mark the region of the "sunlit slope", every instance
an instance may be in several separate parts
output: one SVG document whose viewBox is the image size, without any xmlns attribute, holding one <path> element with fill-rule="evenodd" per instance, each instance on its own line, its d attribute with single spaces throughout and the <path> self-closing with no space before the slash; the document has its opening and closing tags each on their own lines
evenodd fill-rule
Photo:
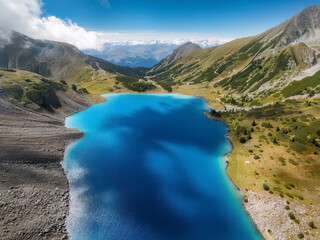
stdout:
<svg viewBox="0 0 320 240">
<path fill-rule="evenodd" d="M 316 45 L 316 29 L 320 29 L 320 7 L 315 5 L 304 10 L 285 22 L 259 35 L 242 39 L 238 39 L 217 47 L 206 49 L 198 49 L 193 51 L 170 65 L 160 69 L 150 71 L 148 75 L 151 79 L 160 82 L 165 81 L 178 88 L 183 85 L 196 85 L 201 84 L 212 85 L 217 88 L 220 87 L 222 91 L 239 96 L 259 97 L 263 94 L 267 95 L 275 91 L 280 90 L 285 87 L 305 70 L 315 66 L 318 62 L 319 55 L 316 49 L 312 48 Z"/>
<path fill-rule="evenodd" d="M 87 100 L 90 98 L 85 89 L 76 89 L 75 86 L 69 85 L 66 82 L 48 78 L 31 72 L 14 69 L 0 68 L 0 99 L 7 99 L 19 106 L 38 111 L 55 113 L 56 114 L 69 114 L 82 109 L 90 104 Z"/>
<path fill-rule="evenodd" d="M 17 32 L 12 32 L 9 40 L 0 38 L 0 45 L 2 46 L 0 49 L 0 67 L 18 69 L 36 73 L 46 77 L 62 80 L 70 84 L 74 83 L 75 84 L 80 81 L 79 76 L 90 75 L 95 72 L 93 75 L 102 75 L 110 77 L 117 75 L 142 76 L 147 69 L 143 68 L 132 68 L 115 65 L 107 61 L 84 54 L 74 46 L 67 43 L 34 39 Z M 100 78 L 92 80 L 96 81 L 100 81 Z M 86 81 L 92 81 L 91 77 Z"/>
</svg>

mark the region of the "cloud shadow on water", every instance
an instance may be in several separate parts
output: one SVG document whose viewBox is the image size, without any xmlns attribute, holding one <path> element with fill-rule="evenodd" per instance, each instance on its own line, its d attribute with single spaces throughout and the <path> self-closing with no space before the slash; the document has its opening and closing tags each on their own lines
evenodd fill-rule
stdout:
<svg viewBox="0 0 320 240">
<path fill-rule="evenodd" d="M 159 239 L 196 239 L 210 239 L 209 236 L 222 237 L 227 240 L 227 235 L 238 227 L 235 226 L 231 229 L 229 216 L 225 205 L 227 201 L 218 194 L 204 192 L 198 182 L 194 182 L 182 160 L 174 161 L 177 156 L 174 148 L 169 148 L 165 145 L 175 146 L 181 146 L 194 149 L 204 154 L 200 156 L 194 155 L 185 157 L 194 165 L 195 170 L 200 167 L 205 173 L 201 182 L 217 180 L 211 175 L 212 167 L 209 156 L 224 154 L 223 147 L 226 143 L 226 127 L 223 123 L 210 120 L 199 110 L 199 102 L 194 101 L 179 107 L 172 108 L 169 103 L 162 100 L 161 104 L 168 111 L 162 111 L 149 107 L 142 108 L 130 114 L 120 113 L 107 119 L 97 134 L 90 134 L 80 143 L 85 147 L 79 148 L 75 152 L 75 157 L 79 159 L 80 165 L 88 170 L 85 176 L 74 184 L 74 188 L 86 185 L 89 189 L 82 194 L 89 196 L 90 201 L 86 202 L 86 212 L 96 212 L 97 208 L 102 211 L 116 205 L 117 213 L 126 218 L 131 218 L 140 225 L 144 226 L 160 237 Z M 150 169 L 150 152 L 162 152 L 169 169 L 174 173 L 171 186 L 164 187 L 167 183 Z M 184 213 L 174 205 L 167 195 L 179 198 L 182 205 L 186 203 L 185 211 L 190 211 Z M 116 196 L 116 202 L 111 205 L 103 200 L 105 193 L 114 192 Z M 117 145 L 109 144 L 103 136 L 112 133 Z M 225 186 L 216 186 L 212 183 L 216 191 L 224 191 Z M 94 226 L 99 230 L 99 222 L 95 222 Z M 164 177 L 168 178 L 173 177 L 164 173 Z M 239 232 L 243 232 L 243 229 L 238 228 Z M 157 161 L 162 161 L 160 157 Z M 170 193 L 166 192 L 170 188 Z M 135 239 L 140 239 L 136 235 Z"/>
</svg>

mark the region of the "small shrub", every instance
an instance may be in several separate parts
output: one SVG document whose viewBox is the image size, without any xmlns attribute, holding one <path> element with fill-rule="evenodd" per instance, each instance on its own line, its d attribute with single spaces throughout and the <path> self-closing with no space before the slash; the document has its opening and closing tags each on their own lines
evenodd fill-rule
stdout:
<svg viewBox="0 0 320 240">
<path fill-rule="evenodd" d="M 290 206 L 286 205 L 285 208 L 285 210 L 290 210 Z"/>
<path fill-rule="evenodd" d="M 216 111 L 213 109 L 212 108 L 210 115 L 211 113 L 211 116 L 217 117 L 221 117 L 221 113 Z"/>
<path fill-rule="evenodd" d="M 268 184 L 267 183 L 263 183 L 263 188 L 265 191 L 269 191 L 269 189 L 270 189 Z"/>
<path fill-rule="evenodd" d="M 283 157 L 279 157 L 278 160 L 278 162 L 279 160 L 284 167 L 286 164 L 285 159 Z"/>
<path fill-rule="evenodd" d="M 77 91 L 77 86 L 74 84 L 73 83 L 71 87 L 73 91 Z"/>
<path fill-rule="evenodd" d="M 304 200 L 304 197 L 300 195 L 297 195 L 297 196 L 300 200 Z"/>
<path fill-rule="evenodd" d="M 275 136 L 274 138 L 273 136 L 272 143 L 277 144 L 278 142 Z"/>
<path fill-rule="evenodd" d="M 308 226 L 309 224 L 309 228 L 310 226 L 312 229 L 316 229 L 315 225 L 313 221 L 309 222 Z"/>
<path fill-rule="evenodd" d="M 295 185 L 291 183 L 288 183 L 289 186 L 293 188 L 295 188 Z"/>
<path fill-rule="evenodd" d="M 246 198 L 245 198 L 242 200 L 246 203 L 248 203 L 248 199 Z"/>
<path fill-rule="evenodd" d="M 258 160 L 259 158 L 260 160 L 260 156 L 256 155 L 255 154 L 254 159 Z"/>
<path fill-rule="evenodd" d="M 83 94 L 88 94 L 89 93 L 86 88 L 80 88 L 78 91 L 78 93 Z"/>
<path fill-rule="evenodd" d="M 288 197 L 293 199 L 294 198 L 290 193 L 286 193 L 286 194 Z"/>
<path fill-rule="evenodd" d="M 291 220 L 294 220 L 295 218 L 294 214 L 293 214 L 291 211 L 288 215 Z"/>
<path fill-rule="evenodd" d="M 299 163 L 294 160 L 290 158 L 289 157 L 289 162 L 294 165 L 297 166 L 298 164 Z"/>
<path fill-rule="evenodd" d="M 303 239 L 304 238 L 304 234 L 303 233 L 299 233 L 298 236 L 298 238 Z"/>
<path fill-rule="evenodd" d="M 240 139 L 240 143 L 246 143 L 247 140 L 245 139 L 247 138 L 241 137 Z"/>
<path fill-rule="evenodd" d="M 269 128 L 273 128 L 272 124 L 270 122 L 266 123 L 264 123 L 266 122 L 262 123 L 262 127 Z"/>
</svg>

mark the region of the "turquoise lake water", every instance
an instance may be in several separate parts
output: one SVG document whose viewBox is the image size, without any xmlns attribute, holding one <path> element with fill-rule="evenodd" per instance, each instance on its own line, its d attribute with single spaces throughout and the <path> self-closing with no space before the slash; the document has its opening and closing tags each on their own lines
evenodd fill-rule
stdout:
<svg viewBox="0 0 320 240">
<path fill-rule="evenodd" d="M 65 125 L 70 128 L 76 128 L 84 132 L 84 136 L 68 147 L 62 164 L 69 180 L 71 197 L 70 214 L 67 220 L 67 227 L 72 240 L 94 239 L 113 240 L 209 240 L 213 239 L 240 240 L 261 239 L 241 205 L 241 194 L 230 181 L 226 173 L 224 155 L 232 149 L 226 138 L 227 128 L 225 124 L 208 119 L 204 114 L 209 108 L 202 98 L 170 94 L 109 94 L 103 96 L 107 99 L 105 103 L 94 105 L 86 110 L 68 117 Z"/>
</svg>

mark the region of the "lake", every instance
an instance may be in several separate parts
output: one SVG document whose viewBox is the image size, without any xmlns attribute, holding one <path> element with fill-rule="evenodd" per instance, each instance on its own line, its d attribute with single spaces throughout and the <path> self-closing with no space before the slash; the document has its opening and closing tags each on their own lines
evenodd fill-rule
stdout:
<svg viewBox="0 0 320 240">
<path fill-rule="evenodd" d="M 227 176 L 224 155 L 231 151 L 231 146 L 226 137 L 228 129 L 224 123 L 208 119 L 204 114 L 208 109 L 207 103 L 201 98 L 172 94 L 108 94 L 103 96 L 108 100 L 66 118 L 66 127 L 79 129 L 84 132 L 84 137 L 68 146 L 62 165 L 69 179 L 71 200 L 67 226 L 71 239 L 146 240 L 201 240 L 218 239 L 255 240 L 261 238 L 241 205 L 241 192 L 236 189 Z"/>
</svg>

